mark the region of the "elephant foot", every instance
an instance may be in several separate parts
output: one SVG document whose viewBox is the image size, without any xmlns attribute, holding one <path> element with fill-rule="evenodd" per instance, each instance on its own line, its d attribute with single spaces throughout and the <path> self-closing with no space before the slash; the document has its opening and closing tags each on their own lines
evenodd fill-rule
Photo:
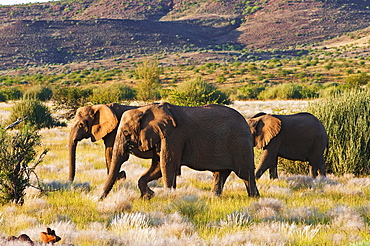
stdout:
<svg viewBox="0 0 370 246">
<path fill-rule="evenodd" d="M 126 175 L 125 171 L 120 171 L 117 176 L 117 179 L 115 180 L 126 179 Z"/>
<path fill-rule="evenodd" d="M 142 193 L 140 198 L 149 200 L 150 199 L 154 196 L 155 192 L 148 188 L 146 192 L 147 193 Z"/>
<path fill-rule="evenodd" d="M 222 193 L 223 192 L 217 189 L 215 191 L 214 188 L 211 192 L 216 196 L 220 197 Z"/>
<path fill-rule="evenodd" d="M 221 194 L 223 194 L 219 192 L 215 192 L 214 195 L 218 197 L 221 197 Z"/>
<path fill-rule="evenodd" d="M 256 197 L 256 198 L 260 197 L 259 191 L 257 190 L 254 191 L 249 194 L 249 197 Z"/>
</svg>

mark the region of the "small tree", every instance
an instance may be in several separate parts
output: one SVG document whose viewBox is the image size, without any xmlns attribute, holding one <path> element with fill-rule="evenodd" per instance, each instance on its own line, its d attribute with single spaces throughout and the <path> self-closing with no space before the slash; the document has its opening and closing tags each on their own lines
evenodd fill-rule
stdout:
<svg viewBox="0 0 370 246">
<path fill-rule="evenodd" d="M 144 101 L 153 100 L 159 99 L 160 95 L 159 90 L 161 86 L 159 80 L 160 75 L 163 73 L 163 69 L 159 66 L 157 61 L 146 60 L 141 63 L 137 65 L 137 67 L 135 71 L 140 81 L 137 85 L 137 98 Z"/>
<path fill-rule="evenodd" d="M 13 106 L 11 114 L 9 120 L 9 124 L 21 118 L 27 117 L 27 123 L 31 125 L 37 129 L 42 129 L 40 128 L 46 127 L 50 128 L 51 127 L 59 124 L 58 122 L 54 121 L 49 110 L 47 106 L 43 105 L 40 101 L 32 99 L 28 99 L 26 100 L 22 100 L 18 102 Z"/>
<path fill-rule="evenodd" d="M 22 93 L 19 89 L 12 87 L 11 88 L 7 87 L 8 88 L 3 88 L 0 92 L 0 93 L 4 95 L 6 100 L 18 100 L 22 97 Z"/>
<path fill-rule="evenodd" d="M 79 107 L 83 106 L 88 100 L 89 96 L 91 96 L 93 90 L 92 88 L 82 89 L 78 87 L 62 87 L 64 88 L 55 89 L 53 92 L 53 98 L 58 106 L 58 107 L 63 108 L 77 109 Z"/>
<path fill-rule="evenodd" d="M 363 86 L 369 83 L 370 79 L 370 76 L 366 74 L 368 73 L 362 72 L 364 73 L 361 73 L 349 76 L 346 79 L 345 77 L 345 82 L 351 87 L 358 87 Z"/>
<path fill-rule="evenodd" d="M 117 83 L 115 83 L 108 86 L 94 88 L 92 94 L 89 98 L 90 102 L 94 104 L 106 104 L 115 102 L 118 103 L 122 102 L 126 100 L 131 100 L 133 99 L 135 95 L 135 91 L 133 89 L 126 85 Z"/>
<path fill-rule="evenodd" d="M 52 95 L 52 90 L 46 87 L 40 86 L 37 86 L 33 87 L 29 88 L 31 89 L 26 90 L 23 96 L 28 99 L 36 99 L 42 101 L 46 101 L 51 99 Z"/>
<path fill-rule="evenodd" d="M 30 181 L 32 173 L 37 177 L 35 170 L 36 166 L 40 163 L 43 157 L 47 153 L 47 149 L 40 155 L 39 159 L 35 161 L 36 155 L 35 147 L 40 145 L 40 137 L 36 131 L 26 125 L 18 131 L 7 132 L 4 128 L 0 127 L 0 204 L 3 204 L 11 202 L 22 205 L 24 201 L 25 191 L 26 188 L 32 186 Z M 33 167 L 29 165 L 33 162 Z"/>
</svg>

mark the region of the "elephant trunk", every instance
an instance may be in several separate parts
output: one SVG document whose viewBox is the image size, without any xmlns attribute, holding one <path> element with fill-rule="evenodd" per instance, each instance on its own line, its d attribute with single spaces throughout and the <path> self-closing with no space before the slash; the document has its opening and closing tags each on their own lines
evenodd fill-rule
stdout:
<svg viewBox="0 0 370 246">
<path fill-rule="evenodd" d="M 76 160 L 76 153 L 77 141 L 73 140 L 70 140 L 69 145 L 69 181 L 73 181 L 75 176 Z"/>
<path fill-rule="evenodd" d="M 112 162 L 109 172 L 109 174 L 107 178 L 107 180 L 105 184 L 103 189 L 103 193 L 100 197 L 100 200 L 104 199 L 109 193 L 111 190 L 114 184 L 117 179 L 121 165 L 119 165 L 115 162 Z"/>
<path fill-rule="evenodd" d="M 125 150 L 125 144 L 123 139 L 123 141 L 119 140 L 116 139 L 115 143 L 114 145 L 112 159 L 107 180 L 103 189 L 103 193 L 100 198 L 101 200 L 105 198 L 108 195 L 112 188 L 119 175 L 124 175 L 122 176 L 126 177 L 124 170 L 120 172 L 120 169 L 123 162 L 127 161 L 129 157 L 129 153 Z M 119 137 L 119 134 L 116 136 Z"/>
</svg>

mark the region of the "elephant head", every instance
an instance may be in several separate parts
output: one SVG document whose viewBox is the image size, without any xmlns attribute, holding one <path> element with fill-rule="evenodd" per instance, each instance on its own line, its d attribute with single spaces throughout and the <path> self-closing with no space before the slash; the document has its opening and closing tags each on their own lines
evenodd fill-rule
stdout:
<svg viewBox="0 0 370 246">
<path fill-rule="evenodd" d="M 254 146 L 258 148 L 263 148 L 268 145 L 272 138 L 273 138 L 280 132 L 281 128 L 281 121 L 277 118 L 269 114 L 261 113 L 259 113 L 246 120 L 248 123 L 252 133 L 254 140 Z"/>
<path fill-rule="evenodd" d="M 134 110 L 131 110 L 124 113 L 117 134 L 117 140 L 115 143 L 115 150 L 122 150 L 127 149 L 128 146 L 133 145 L 141 151 L 147 151 L 153 148 L 164 138 L 171 134 L 176 125 L 175 121 L 171 113 L 165 104 L 154 104 Z"/>
<path fill-rule="evenodd" d="M 74 120 L 73 120 L 69 137 L 69 167 L 70 171 L 69 176 L 69 180 L 73 181 L 75 174 L 76 151 L 77 143 L 83 139 L 90 138 L 93 142 L 97 141 L 101 139 L 111 132 L 116 128 L 118 124 L 118 120 L 116 116 L 110 108 L 106 105 L 95 105 L 93 106 L 87 106 L 79 108 L 76 113 Z"/>
<path fill-rule="evenodd" d="M 126 111 L 122 116 L 115 141 L 113 150 L 112 161 L 107 179 L 101 199 L 107 196 L 113 186 L 119 172 L 120 165 L 116 164 L 127 159 L 131 149 L 136 148 L 143 152 L 156 149 L 160 145 L 160 141 L 170 135 L 177 125 L 171 113 L 166 104 L 153 104 Z"/>
</svg>

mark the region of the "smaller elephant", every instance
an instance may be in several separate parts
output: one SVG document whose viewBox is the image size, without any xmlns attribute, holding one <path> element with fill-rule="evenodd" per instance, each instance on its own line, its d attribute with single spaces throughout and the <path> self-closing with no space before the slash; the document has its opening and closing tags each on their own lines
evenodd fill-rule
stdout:
<svg viewBox="0 0 370 246">
<path fill-rule="evenodd" d="M 75 176 L 76 158 L 76 151 L 77 143 L 83 139 L 89 139 L 93 142 L 103 139 L 104 140 L 107 171 L 109 171 L 113 151 L 113 147 L 117 132 L 118 125 L 123 113 L 128 110 L 137 108 L 139 107 L 133 106 L 122 105 L 115 103 L 110 103 L 112 104 L 87 106 L 78 108 L 74 119 L 72 123 L 69 138 L 69 180 L 73 181 Z M 152 151 L 142 152 L 134 148 L 131 153 L 140 158 L 148 159 L 152 158 L 153 154 Z M 125 171 L 121 171 L 117 177 L 117 179 L 124 178 L 126 177 Z M 122 161 L 119 166 L 124 162 Z"/>
<path fill-rule="evenodd" d="M 274 115 L 263 113 L 259 113 L 247 119 L 249 125 L 254 139 L 254 144 L 256 148 L 263 149 L 262 155 L 256 173 L 256 178 L 260 178 L 265 171 L 269 169 L 271 179 L 278 178 L 277 169 L 278 156 L 290 160 L 309 161 L 310 176 L 314 178 L 318 175 L 318 171 L 321 176 L 326 176 L 324 152 L 328 145 L 328 136 L 324 127 L 316 117 L 309 113 L 304 112 L 291 115 Z"/>
</svg>

